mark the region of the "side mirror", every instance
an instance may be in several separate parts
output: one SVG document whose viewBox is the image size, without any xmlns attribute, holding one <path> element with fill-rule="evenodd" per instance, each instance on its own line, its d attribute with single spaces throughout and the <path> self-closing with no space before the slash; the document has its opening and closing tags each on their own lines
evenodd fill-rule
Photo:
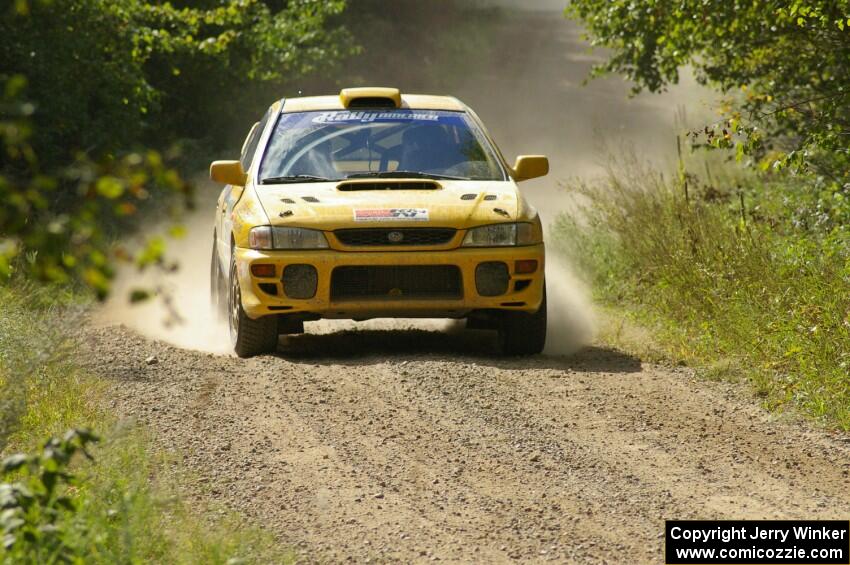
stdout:
<svg viewBox="0 0 850 565">
<path fill-rule="evenodd" d="M 526 155 L 517 157 L 516 161 L 513 167 L 513 176 L 516 181 L 520 182 L 547 175 L 549 171 L 549 162 L 547 156 L 537 155 Z"/>
<path fill-rule="evenodd" d="M 210 169 L 210 178 L 215 182 L 237 186 L 245 186 L 247 179 L 247 174 L 244 172 L 240 161 L 224 160 L 212 162 Z"/>
</svg>

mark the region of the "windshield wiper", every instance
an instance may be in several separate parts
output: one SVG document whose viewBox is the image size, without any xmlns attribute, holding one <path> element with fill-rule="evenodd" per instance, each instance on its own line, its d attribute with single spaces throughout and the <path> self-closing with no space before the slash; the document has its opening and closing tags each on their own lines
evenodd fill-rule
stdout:
<svg viewBox="0 0 850 565">
<path fill-rule="evenodd" d="M 442 180 L 472 180 L 467 177 L 462 177 L 438 174 L 413 171 L 385 171 L 356 173 L 347 175 L 346 179 L 369 178 L 420 178 Z"/>
<path fill-rule="evenodd" d="M 319 176 L 300 174 L 298 175 L 294 175 L 271 177 L 266 177 L 261 180 L 261 184 L 284 184 L 291 183 L 314 182 L 335 182 L 335 179 L 331 179 Z"/>
</svg>

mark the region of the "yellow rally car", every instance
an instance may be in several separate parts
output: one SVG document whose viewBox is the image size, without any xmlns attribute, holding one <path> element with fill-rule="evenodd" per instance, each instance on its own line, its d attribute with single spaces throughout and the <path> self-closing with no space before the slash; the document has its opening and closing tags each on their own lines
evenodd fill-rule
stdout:
<svg viewBox="0 0 850 565">
<path fill-rule="evenodd" d="M 215 161 L 209 170 L 212 180 L 227 185 L 218 200 L 211 267 L 211 294 L 214 305 L 228 320 L 235 353 L 242 357 L 275 351 L 279 335 L 303 332 L 304 322 L 324 318 L 364 320 L 383 317 L 466 318 L 469 328 L 499 330 L 503 352 L 515 355 L 540 353 L 547 337 L 543 233 L 537 211 L 522 197 L 515 183 L 548 174 L 549 166 L 546 156 L 521 156 L 509 167 L 475 113 L 454 97 L 403 94 L 392 88 L 344 89 L 338 96 L 292 98 L 276 102 L 248 134 L 239 161 Z"/>
</svg>

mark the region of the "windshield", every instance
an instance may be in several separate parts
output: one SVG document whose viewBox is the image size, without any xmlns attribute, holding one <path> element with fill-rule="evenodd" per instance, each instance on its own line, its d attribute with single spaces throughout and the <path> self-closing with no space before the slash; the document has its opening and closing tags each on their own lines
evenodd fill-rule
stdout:
<svg viewBox="0 0 850 565">
<path fill-rule="evenodd" d="M 260 182 L 271 183 L 288 179 L 319 180 L 339 180 L 352 177 L 385 176 L 402 176 L 406 173 L 467 180 L 504 180 L 504 174 L 487 140 L 471 118 L 463 112 L 399 109 L 386 110 L 301 112 L 281 114 L 270 139 L 260 169 Z"/>
</svg>

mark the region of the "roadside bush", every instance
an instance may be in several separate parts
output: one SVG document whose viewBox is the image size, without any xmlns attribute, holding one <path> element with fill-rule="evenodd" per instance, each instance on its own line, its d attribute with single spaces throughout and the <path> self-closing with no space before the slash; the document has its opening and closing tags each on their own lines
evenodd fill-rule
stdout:
<svg viewBox="0 0 850 565">
<path fill-rule="evenodd" d="M 585 198 L 586 206 L 580 215 L 560 217 L 555 229 L 558 240 L 588 275 L 601 301 L 625 306 L 646 320 L 656 322 L 672 356 L 706 367 L 723 363 L 751 378 L 757 390 L 774 409 L 793 401 L 810 415 L 850 430 L 850 233 L 840 205 L 827 212 L 810 201 L 821 202 L 808 179 L 737 174 L 716 185 L 703 183 L 691 174 L 669 179 L 634 162 L 612 167 L 605 182 L 573 186 Z"/>
<path fill-rule="evenodd" d="M 68 495 L 68 487 L 76 486 L 78 481 L 69 468 L 72 457 L 79 452 L 91 459 L 86 445 L 98 439 L 87 429 L 71 429 L 60 439 L 55 437 L 48 440 L 38 454 L 17 454 L 4 459 L 0 465 L 0 477 L 5 481 L 0 484 L 0 531 L 2 535 L 3 556 L 6 560 L 23 563 L 73 562 L 83 558 L 68 540 L 71 535 L 64 527 L 64 514 L 77 512 L 77 502 Z"/>
<path fill-rule="evenodd" d="M 6 457 L 0 464 L 0 564 L 80 563 L 208 563 L 212 564 L 253 563 L 288 563 L 294 561 L 291 552 L 277 548 L 269 535 L 241 524 L 236 517 L 224 517 L 214 521 L 202 518 L 174 493 L 155 480 L 166 462 L 151 458 L 137 432 L 112 432 L 113 438 L 98 450 L 88 450 L 96 438 L 88 429 L 71 429 L 61 437 L 53 437 L 33 453 L 19 453 Z M 77 456 L 78 452 L 90 459 L 86 463 Z"/>
</svg>

